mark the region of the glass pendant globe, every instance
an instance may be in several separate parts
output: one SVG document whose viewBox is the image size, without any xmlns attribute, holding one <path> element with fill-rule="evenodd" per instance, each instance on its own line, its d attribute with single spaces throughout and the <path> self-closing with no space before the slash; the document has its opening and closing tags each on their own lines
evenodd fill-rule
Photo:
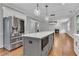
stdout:
<svg viewBox="0 0 79 59">
<path fill-rule="evenodd" d="M 34 10 L 34 14 L 37 16 L 41 15 L 40 14 L 40 9 L 35 8 L 37 9 Z"/>
<path fill-rule="evenodd" d="M 46 15 L 45 20 L 48 21 L 49 19 L 48 15 L 47 17 Z"/>
</svg>

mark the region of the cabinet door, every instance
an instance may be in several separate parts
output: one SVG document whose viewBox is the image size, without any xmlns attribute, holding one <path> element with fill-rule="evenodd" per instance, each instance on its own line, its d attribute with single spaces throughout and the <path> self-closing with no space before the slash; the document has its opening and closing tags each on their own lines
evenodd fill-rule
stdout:
<svg viewBox="0 0 79 59">
<path fill-rule="evenodd" d="M 34 38 L 30 39 L 24 38 L 24 55 L 29 56 L 41 56 L 41 46 L 40 45 L 41 43 L 39 39 L 32 39 Z"/>
</svg>

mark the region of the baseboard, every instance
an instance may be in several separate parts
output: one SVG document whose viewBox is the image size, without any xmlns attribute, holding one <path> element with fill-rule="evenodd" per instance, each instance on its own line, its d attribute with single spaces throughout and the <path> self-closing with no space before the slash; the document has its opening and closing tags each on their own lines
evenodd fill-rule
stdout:
<svg viewBox="0 0 79 59">
<path fill-rule="evenodd" d="M 3 46 L 0 46 L 0 48 L 3 48 Z"/>
</svg>

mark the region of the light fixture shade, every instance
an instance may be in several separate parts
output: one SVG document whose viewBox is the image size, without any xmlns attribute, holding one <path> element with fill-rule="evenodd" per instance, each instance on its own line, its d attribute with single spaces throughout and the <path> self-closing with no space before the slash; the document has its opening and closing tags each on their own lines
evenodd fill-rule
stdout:
<svg viewBox="0 0 79 59">
<path fill-rule="evenodd" d="M 46 10 L 46 14 L 45 19 L 47 22 L 49 19 L 48 12 L 47 7 L 48 9 L 48 5 L 45 5 Z"/>
<path fill-rule="evenodd" d="M 37 16 L 41 15 L 40 14 L 40 9 L 35 8 L 37 9 L 34 10 L 34 14 Z"/>
<path fill-rule="evenodd" d="M 47 17 L 46 15 L 45 20 L 48 21 L 49 19 L 48 15 Z"/>
</svg>

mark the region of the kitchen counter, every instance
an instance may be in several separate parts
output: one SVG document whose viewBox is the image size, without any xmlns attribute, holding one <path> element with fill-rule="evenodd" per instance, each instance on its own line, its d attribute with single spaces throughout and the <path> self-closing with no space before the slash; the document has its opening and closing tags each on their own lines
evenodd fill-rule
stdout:
<svg viewBox="0 0 79 59">
<path fill-rule="evenodd" d="M 26 37 L 36 38 L 40 38 L 40 39 L 49 35 L 55 32 L 53 31 L 46 31 L 48 32 L 43 32 L 31 33 L 23 35 L 21 36 Z"/>
</svg>

